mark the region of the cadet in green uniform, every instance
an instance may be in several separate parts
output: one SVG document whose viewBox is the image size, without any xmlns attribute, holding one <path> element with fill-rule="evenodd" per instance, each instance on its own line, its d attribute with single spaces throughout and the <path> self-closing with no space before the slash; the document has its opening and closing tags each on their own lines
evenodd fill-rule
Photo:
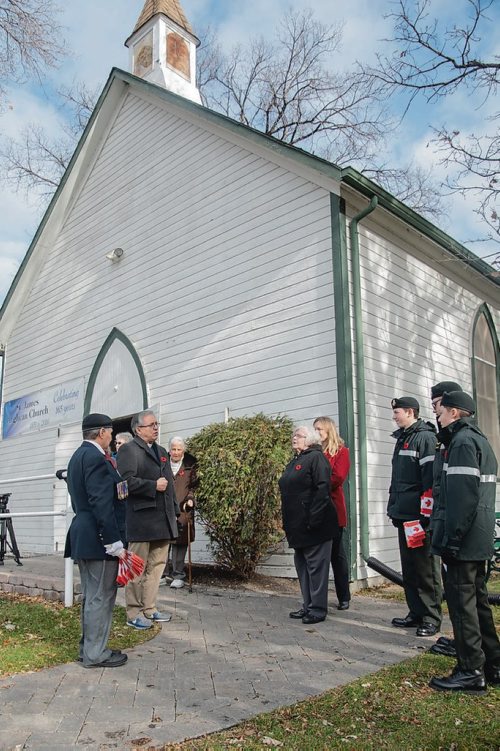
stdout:
<svg viewBox="0 0 500 751">
<path fill-rule="evenodd" d="M 441 381 L 431 387 L 431 399 L 432 409 L 436 418 L 438 431 L 433 469 L 433 478 L 432 507 L 438 505 L 442 468 L 444 461 L 444 453 L 446 449 L 440 438 L 440 427 L 439 418 L 442 411 L 441 404 L 442 397 L 445 392 L 458 391 L 462 391 L 462 387 L 457 382 L 449 381 Z M 430 649 L 432 653 L 444 655 L 449 657 L 456 658 L 456 652 L 453 639 L 443 636 L 442 635 Z M 441 566 L 441 571 L 443 582 L 445 582 L 446 572 L 445 566 Z M 431 516 L 430 524 L 431 538 L 432 534 L 433 521 Z"/>
<path fill-rule="evenodd" d="M 417 626 L 416 636 L 431 636 L 439 631 L 441 623 L 441 608 L 442 590 L 438 559 L 431 553 L 429 532 L 427 528 L 423 545 L 411 549 L 407 544 L 404 527 L 404 521 L 420 521 L 424 530 L 429 524 L 429 517 L 421 517 L 421 498 L 432 496 L 433 469 L 436 441 L 434 427 L 418 417 L 420 408 L 417 400 L 407 396 L 392 400 L 393 417 L 399 429 L 393 435 L 396 441 L 392 462 L 392 475 L 387 512 L 398 532 L 398 536 L 404 589 L 409 611 L 406 617 L 393 619 L 391 625 L 404 628 Z"/>
<path fill-rule="evenodd" d="M 486 438 L 468 419 L 475 413 L 475 404 L 471 397 L 461 390 L 443 394 L 441 402 L 442 411 L 440 416 L 441 438 L 446 447 L 438 502 L 434 509 L 432 550 L 441 557 L 447 568 L 445 591 L 454 633 L 457 665 L 449 677 L 432 678 L 429 685 L 436 690 L 481 693 L 485 691 L 485 679 L 492 684 L 500 685 L 500 645 L 489 604 L 485 581 L 486 561 L 492 556 L 495 519 L 495 500 L 498 463 Z"/>
</svg>

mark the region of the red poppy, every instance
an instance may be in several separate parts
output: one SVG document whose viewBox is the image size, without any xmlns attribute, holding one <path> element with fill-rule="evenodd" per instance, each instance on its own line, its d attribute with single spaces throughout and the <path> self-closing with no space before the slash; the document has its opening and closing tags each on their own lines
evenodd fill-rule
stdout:
<svg viewBox="0 0 500 751">
<path fill-rule="evenodd" d="M 161 462 L 164 463 L 168 462 L 167 461 L 167 458 L 163 456 L 161 458 Z"/>
<path fill-rule="evenodd" d="M 404 443 L 403 447 L 404 449 L 408 449 L 409 447 L 409 443 L 405 442 L 407 443 Z"/>
<path fill-rule="evenodd" d="M 178 474 L 180 475 L 178 476 L 184 476 L 185 472 L 184 470 L 180 470 Z"/>
<path fill-rule="evenodd" d="M 296 470 L 300 470 L 302 467 L 303 466 L 299 464 L 298 463 L 295 467 Z"/>
</svg>

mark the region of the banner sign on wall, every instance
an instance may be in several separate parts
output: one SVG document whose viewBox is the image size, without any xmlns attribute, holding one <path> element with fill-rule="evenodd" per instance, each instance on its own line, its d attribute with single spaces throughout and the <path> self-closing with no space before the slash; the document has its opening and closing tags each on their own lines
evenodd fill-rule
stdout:
<svg viewBox="0 0 500 751">
<path fill-rule="evenodd" d="M 7 438 L 70 422 L 82 420 L 84 400 L 84 378 L 65 383 L 12 400 L 4 404 L 2 428 L 2 438 Z"/>
</svg>

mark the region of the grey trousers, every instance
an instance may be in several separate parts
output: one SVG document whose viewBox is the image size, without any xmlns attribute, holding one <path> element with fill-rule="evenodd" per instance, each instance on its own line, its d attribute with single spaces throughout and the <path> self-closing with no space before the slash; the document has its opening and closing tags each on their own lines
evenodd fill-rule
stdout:
<svg viewBox="0 0 500 751">
<path fill-rule="evenodd" d="M 326 616 L 328 608 L 328 586 L 332 541 L 330 540 L 314 546 L 294 550 L 294 560 L 303 599 L 303 608 L 308 614 L 320 617 Z"/>
<path fill-rule="evenodd" d="M 189 546 L 174 543 L 170 546 L 171 572 L 173 579 L 186 579 L 185 566 L 185 559 L 188 547 Z"/>
<path fill-rule="evenodd" d="M 84 665 L 99 663 L 109 658 L 112 652 L 106 647 L 111 627 L 113 611 L 117 590 L 116 579 L 118 571 L 118 559 L 112 561 L 106 560 L 77 560 L 80 573 L 82 593 L 81 612 L 81 635 L 79 652 Z"/>
</svg>

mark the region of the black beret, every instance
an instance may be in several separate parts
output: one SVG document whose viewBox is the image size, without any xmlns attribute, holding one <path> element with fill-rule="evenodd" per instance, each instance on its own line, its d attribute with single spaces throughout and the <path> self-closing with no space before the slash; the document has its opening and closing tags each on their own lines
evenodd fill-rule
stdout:
<svg viewBox="0 0 500 751">
<path fill-rule="evenodd" d="M 454 407 L 472 414 L 476 413 L 476 406 L 474 401 L 471 396 L 463 391 L 456 390 L 454 391 L 444 393 L 441 402 L 441 406 L 446 407 Z"/>
<path fill-rule="evenodd" d="M 112 427 L 112 419 L 108 416 L 103 414 L 95 413 L 91 413 L 84 418 L 82 422 L 82 431 L 84 431 L 101 428 L 107 428 Z"/>
<path fill-rule="evenodd" d="M 391 404 L 393 409 L 399 408 L 420 410 L 419 402 L 415 398 L 408 396 L 402 396 L 404 397 L 396 398 L 392 399 Z"/>
<path fill-rule="evenodd" d="M 431 399 L 437 398 L 442 396 L 445 392 L 449 392 L 462 391 L 462 387 L 457 383 L 452 381 L 444 381 L 438 383 L 431 387 Z"/>
</svg>

